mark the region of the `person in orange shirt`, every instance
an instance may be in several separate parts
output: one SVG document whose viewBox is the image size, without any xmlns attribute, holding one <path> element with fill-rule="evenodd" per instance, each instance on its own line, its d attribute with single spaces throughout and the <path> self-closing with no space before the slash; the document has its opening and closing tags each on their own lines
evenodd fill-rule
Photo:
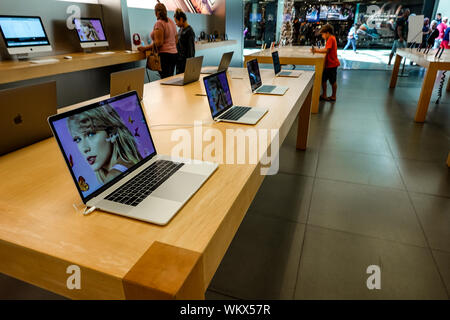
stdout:
<svg viewBox="0 0 450 320">
<path fill-rule="evenodd" d="M 325 66 L 322 77 L 322 94 L 320 98 L 323 101 L 336 101 L 337 87 L 337 68 L 341 65 L 338 59 L 337 50 L 337 43 L 336 39 L 334 35 L 334 28 L 330 24 L 326 24 L 320 29 L 320 33 L 322 37 L 326 42 L 325 48 L 319 49 L 312 47 L 311 51 L 314 53 L 326 53 Z M 329 97 L 327 97 L 327 81 L 329 81 L 332 87 L 332 95 Z"/>
</svg>

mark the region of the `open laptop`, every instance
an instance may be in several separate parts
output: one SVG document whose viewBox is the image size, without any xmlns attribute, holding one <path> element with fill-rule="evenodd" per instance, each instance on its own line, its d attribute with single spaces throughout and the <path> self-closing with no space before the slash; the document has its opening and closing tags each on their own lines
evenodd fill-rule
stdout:
<svg viewBox="0 0 450 320">
<path fill-rule="evenodd" d="M 112 97 L 128 92 L 132 91 L 136 91 L 141 101 L 143 98 L 144 87 L 145 77 L 145 68 L 136 68 L 113 73 L 111 73 L 110 78 L 110 96 Z"/>
<path fill-rule="evenodd" d="M 273 51 L 272 54 L 273 63 L 275 75 L 278 77 L 289 77 L 296 78 L 300 77 L 301 73 L 300 71 L 288 71 L 282 70 L 281 64 L 280 62 L 279 55 L 278 51 Z"/>
<path fill-rule="evenodd" d="M 228 53 L 224 53 L 222 57 L 219 65 L 218 68 L 214 67 L 205 67 L 201 69 L 201 73 L 204 74 L 211 74 L 222 71 L 227 71 L 232 59 L 234 52 L 226 52 Z"/>
<path fill-rule="evenodd" d="M 187 58 L 186 65 L 184 75 L 181 77 L 175 77 L 169 80 L 165 80 L 160 84 L 167 85 L 183 86 L 190 83 L 195 82 L 199 80 L 203 61 L 203 56 L 198 57 Z"/>
<path fill-rule="evenodd" d="M 237 106 L 233 106 L 231 94 L 226 73 L 226 70 L 218 73 L 205 77 L 203 79 L 212 116 L 215 121 L 219 121 L 247 124 L 255 124 L 267 113 L 268 109 L 266 108 L 253 107 Z"/>
<path fill-rule="evenodd" d="M 279 86 L 271 85 L 263 85 L 260 74 L 259 65 L 257 59 L 252 60 L 247 62 L 247 68 L 249 76 L 251 87 L 252 92 L 257 94 L 280 95 L 284 95 L 288 89 L 288 87 Z"/>
<path fill-rule="evenodd" d="M 9 89 L 0 90 L 0 135 L 3 137 L 0 140 L 0 155 L 2 155 L 23 147 L 30 145 L 38 141 L 51 137 L 52 134 L 45 120 L 51 115 L 57 113 L 57 102 L 56 81 L 51 81 L 45 83 Z"/>
<path fill-rule="evenodd" d="M 48 120 L 82 200 L 89 207 L 164 226 L 196 192 L 216 169 L 218 164 L 203 162 L 191 163 L 191 160 L 176 159 L 157 154 L 137 92 L 134 91 L 64 113 L 52 116 Z"/>
</svg>

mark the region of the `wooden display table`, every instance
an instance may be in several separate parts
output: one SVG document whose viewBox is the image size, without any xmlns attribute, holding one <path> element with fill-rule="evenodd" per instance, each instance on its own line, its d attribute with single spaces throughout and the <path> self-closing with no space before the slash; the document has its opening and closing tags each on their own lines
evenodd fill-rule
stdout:
<svg viewBox="0 0 450 320">
<path fill-rule="evenodd" d="M 73 204 L 81 201 L 54 138 L 43 141 L 0 158 L 0 175 L 2 179 L 0 186 L 0 272 L 70 298 L 83 299 L 202 299 L 209 284 L 264 178 L 260 170 L 262 166 L 260 156 L 255 163 L 231 164 L 220 164 L 218 169 L 167 226 L 162 227 L 112 214 L 97 211 L 86 217 L 74 209 Z M 202 130 L 216 129 L 225 135 L 226 129 L 278 129 L 280 144 L 299 115 L 298 148 L 305 149 L 307 141 L 314 72 L 306 70 L 299 79 L 273 78 L 273 70 L 262 70 L 262 76 L 265 82 L 289 86 L 288 92 L 282 97 L 258 95 L 252 95 L 247 77 L 236 79 L 229 78 L 234 102 L 238 105 L 268 107 L 269 111 L 256 126 L 212 122 L 206 97 L 197 95 L 204 92 L 203 83 L 197 82 L 183 87 L 161 86 L 159 82 L 146 84 L 144 96 L 145 110 L 158 153 L 169 154 L 178 141 L 171 140 L 174 129 L 188 130 L 194 138 L 194 128 L 182 124 L 192 124 L 197 120 L 203 121 Z M 71 264 L 81 267 L 81 289 L 69 290 L 65 284 L 69 275 L 66 271 Z M 229 68 L 233 76 L 247 74 L 246 70 Z M 216 156 L 225 157 L 226 141 L 223 148 L 216 150 Z M 194 152 L 191 157 L 201 160 L 202 152 Z M 205 151 L 210 144 L 204 141 L 201 151 Z M 274 142 L 269 133 L 268 143 Z M 206 151 L 203 159 L 209 159 Z M 183 125 L 178 127 L 166 124 Z"/>
<path fill-rule="evenodd" d="M 314 65 L 316 74 L 314 83 L 312 101 L 312 113 L 318 113 L 319 109 L 319 102 L 321 90 L 322 75 L 325 63 L 325 54 L 317 53 L 313 54 L 310 47 L 300 46 L 290 46 L 286 47 L 281 47 L 276 49 L 279 53 L 280 63 L 284 65 Z M 259 63 L 269 64 L 273 64 L 272 57 L 272 49 L 267 49 L 248 55 L 244 56 L 244 68 L 247 62 L 254 59 L 257 59 Z"/>
<path fill-rule="evenodd" d="M 60 62 L 40 64 L 34 64 L 27 60 L 21 61 L 12 60 L 0 61 L 0 84 L 13 82 L 49 76 L 66 73 L 91 69 L 120 64 L 133 62 L 145 59 L 145 54 L 140 52 L 134 52 L 128 53 L 124 51 L 115 51 L 109 50 L 115 53 L 104 55 L 93 53 L 84 53 L 80 52 L 68 54 L 53 56 L 34 58 L 32 60 L 55 58 Z M 71 56 L 73 59 L 64 59 L 65 56 Z"/>
<path fill-rule="evenodd" d="M 390 88 L 395 88 L 397 83 L 398 75 L 400 69 L 400 65 L 403 58 L 407 58 L 421 66 L 427 69 L 422 86 L 421 92 L 416 111 L 415 117 L 415 121 L 420 123 L 425 122 L 428 109 L 433 91 L 437 73 L 440 70 L 450 70 L 450 55 L 447 50 L 440 59 L 435 58 L 435 51 L 426 55 L 422 52 L 419 52 L 415 49 L 399 49 L 397 52 L 395 62 L 392 73 L 390 83 Z M 447 86 L 447 91 L 450 91 L 450 81 Z"/>
</svg>

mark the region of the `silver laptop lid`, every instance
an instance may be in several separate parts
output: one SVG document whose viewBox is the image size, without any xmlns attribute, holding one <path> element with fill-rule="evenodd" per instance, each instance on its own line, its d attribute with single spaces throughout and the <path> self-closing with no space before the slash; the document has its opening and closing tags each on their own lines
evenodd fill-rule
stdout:
<svg viewBox="0 0 450 320">
<path fill-rule="evenodd" d="M 184 75 L 184 84 L 192 83 L 193 82 L 198 81 L 200 77 L 203 60 L 203 56 L 199 56 L 199 57 L 188 58 L 186 62 L 186 65 Z"/>
<path fill-rule="evenodd" d="M 232 59 L 234 52 L 235 51 L 231 52 L 224 53 L 221 60 L 218 68 L 218 72 L 223 71 L 227 71 Z"/>
<path fill-rule="evenodd" d="M 57 111 L 57 97 L 56 80 L 44 83 L 0 90 L 0 135 L 3 137 L 0 140 L 0 155 L 4 154 L 29 145 L 41 140 L 51 137 L 52 133 L 47 124 L 46 119 Z"/>
<path fill-rule="evenodd" d="M 111 73 L 110 78 L 110 96 L 112 97 L 128 92 L 133 91 L 137 91 L 137 92 L 141 101 L 143 97 L 145 78 L 145 68 L 135 68 L 122 71 Z"/>
<path fill-rule="evenodd" d="M 128 93 L 92 104 L 84 107 L 50 117 L 49 123 L 57 141 L 79 193 L 84 203 L 93 198 L 136 169 L 156 155 L 156 150 L 137 93 L 133 91 Z"/>
</svg>

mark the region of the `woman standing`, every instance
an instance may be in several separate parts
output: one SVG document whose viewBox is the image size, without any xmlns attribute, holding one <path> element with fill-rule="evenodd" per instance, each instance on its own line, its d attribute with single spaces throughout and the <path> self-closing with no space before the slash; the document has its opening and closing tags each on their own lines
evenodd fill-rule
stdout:
<svg viewBox="0 0 450 320">
<path fill-rule="evenodd" d="M 161 79 L 173 76 L 177 60 L 177 49 L 176 45 L 177 41 L 177 32 L 175 23 L 167 17 L 167 10 L 164 4 L 160 3 L 155 5 L 155 14 L 157 18 L 157 21 L 151 34 L 152 45 L 140 47 L 137 49 L 143 52 L 157 47 L 161 61 L 161 67 L 162 71 L 159 72 Z"/>
<path fill-rule="evenodd" d="M 353 49 L 353 50 L 356 54 L 356 42 L 358 38 L 357 31 L 358 27 L 357 24 L 354 24 L 351 28 L 348 33 L 347 39 L 348 39 L 347 43 L 343 50 L 345 50 L 344 51 L 348 49 L 351 44 Z"/>
<path fill-rule="evenodd" d="M 181 9 L 177 9 L 174 15 L 174 19 L 176 24 L 179 28 L 177 46 L 178 55 L 176 67 L 176 74 L 184 73 L 185 69 L 186 63 L 187 58 L 191 58 L 195 56 L 195 34 L 193 28 L 188 24 L 186 15 Z"/>
</svg>

